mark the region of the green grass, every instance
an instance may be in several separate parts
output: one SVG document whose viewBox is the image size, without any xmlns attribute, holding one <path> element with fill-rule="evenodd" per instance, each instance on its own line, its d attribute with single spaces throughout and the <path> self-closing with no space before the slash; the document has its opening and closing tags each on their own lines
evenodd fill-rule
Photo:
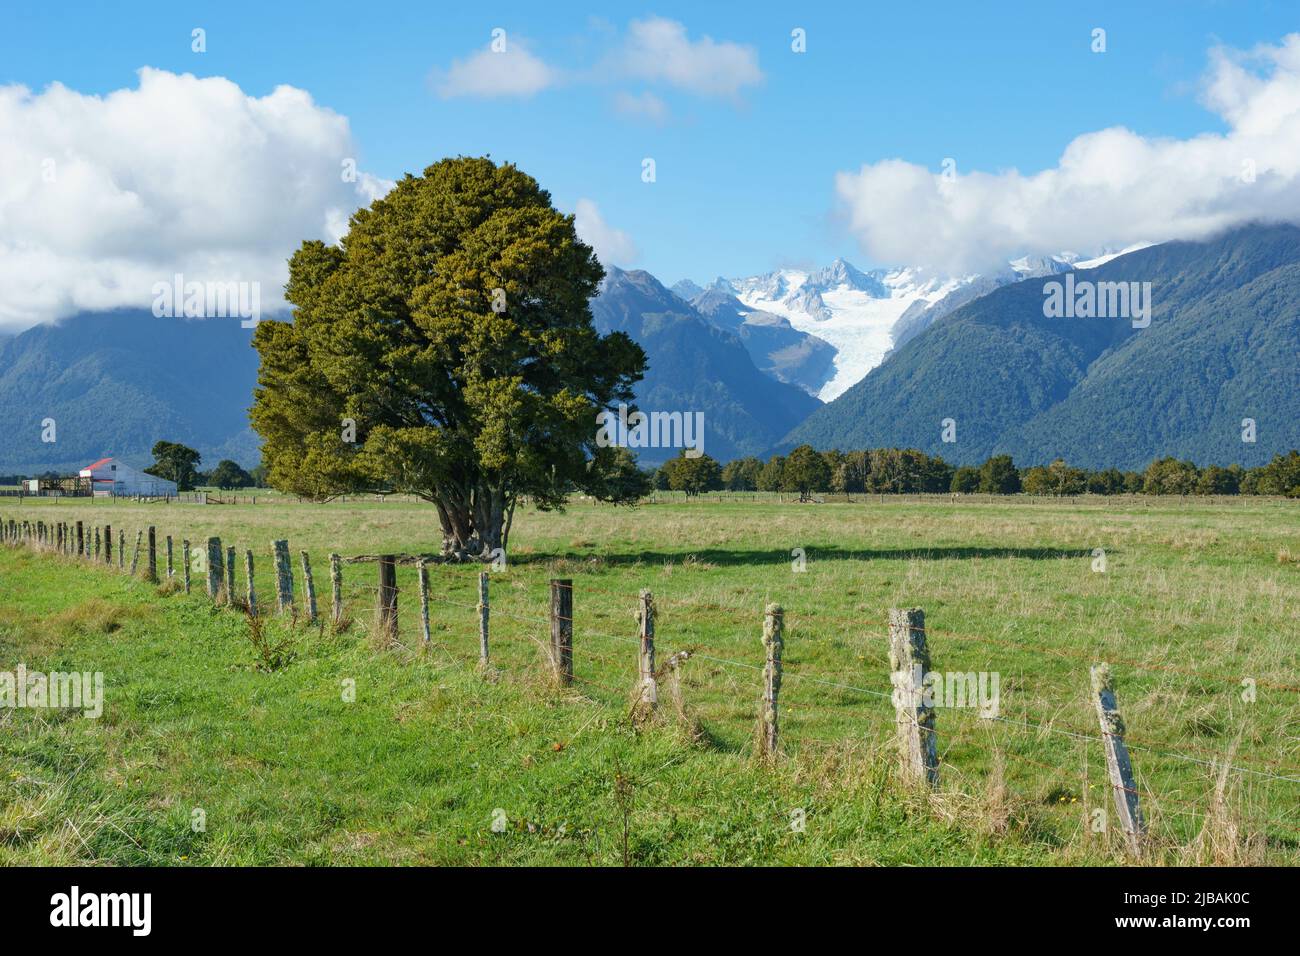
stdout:
<svg viewBox="0 0 1300 956">
<path fill-rule="evenodd" d="M 0 711 L 0 861 L 142 863 L 622 863 L 625 809 L 629 860 L 636 863 L 1066 863 L 1122 861 L 1116 835 L 1089 833 L 1089 811 L 1110 806 L 1100 744 L 1067 733 L 1097 734 L 1086 670 L 1094 659 L 1113 663 L 1157 862 L 1297 862 L 1300 783 L 1232 771 L 1223 800 L 1214 800 L 1214 761 L 1231 751 L 1235 767 L 1300 777 L 1300 656 L 1294 610 L 1300 597 L 1300 523 L 1293 503 L 1258 500 L 1191 503 L 1129 499 L 1094 502 L 954 501 L 944 498 L 837 505 L 724 502 L 663 503 L 630 510 L 577 503 L 563 514 L 520 513 L 508 569 L 492 576 L 494 677 L 477 671 L 476 567 L 432 567 L 432 645 L 421 648 L 414 569 L 400 569 L 401 643 L 381 650 L 369 634 L 375 565 L 346 566 L 347 630 L 296 627 L 293 662 L 271 673 L 259 669 L 243 617 L 102 568 L 79 567 L 56 557 L 0 549 L 0 668 L 103 670 L 107 700 L 102 720 L 32 710 Z M 210 533 L 241 549 L 255 549 L 262 607 L 271 595 L 270 541 L 281 536 L 311 554 L 323 607 L 328 604 L 327 555 L 437 550 L 432 507 L 399 501 L 313 505 L 259 498 L 258 506 L 135 505 L 120 501 L 0 502 L 0 516 L 104 524 L 203 541 Z M 902 792 L 895 780 L 884 615 L 897 605 L 925 608 L 934 670 L 999 672 L 1004 722 L 983 721 L 971 710 L 938 710 L 943 788 L 929 800 Z M 655 592 L 659 659 L 690 648 L 680 692 L 689 715 L 634 732 L 627 718 L 637 656 L 633 610 L 641 587 Z M 783 759 L 770 768 L 750 757 L 760 677 L 763 605 L 777 601 L 786 609 Z M 574 578 L 576 687 L 557 691 L 544 678 L 548 578 Z M 1107 573 L 1092 572 L 1092 548 L 1107 550 Z M 792 572 L 791 549 L 806 549 L 807 573 Z M 1258 681 L 1257 700 L 1241 700 L 1242 678 Z M 510 821 L 504 834 L 490 828 L 497 807 Z M 790 829 L 795 809 L 807 813 L 805 833 Z M 191 829 L 194 808 L 206 812 L 206 832 Z M 356 702 L 342 700 L 343 681 L 356 681 Z"/>
</svg>

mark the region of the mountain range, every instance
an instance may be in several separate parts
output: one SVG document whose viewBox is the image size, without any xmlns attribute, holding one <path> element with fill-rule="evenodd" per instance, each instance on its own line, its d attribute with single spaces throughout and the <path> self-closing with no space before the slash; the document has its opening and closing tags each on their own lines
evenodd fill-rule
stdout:
<svg viewBox="0 0 1300 956">
<path fill-rule="evenodd" d="M 669 288 L 645 271 L 610 268 L 591 307 L 598 330 L 624 330 L 646 349 L 649 370 L 635 392 L 642 410 L 703 412 L 706 452 L 719 460 L 783 450 L 805 442 L 823 448 L 916 447 L 961 465 L 1006 452 L 1025 465 L 1060 457 L 1086 467 L 1139 467 L 1166 453 L 1204 462 L 1258 464 L 1300 443 L 1300 228 L 1257 224 L 1205 241 L 1139 246 L 1084 259 L 1070 253 L 1017 259 L 992 274 L 945 277 L 916 268 L 861 270 L 841 258 L 814 271 L 787 269 L 700 285 L 685 279 Z M 0 340 L 0 473 L 69 470 L 110 454 L 144 466 L 153 443 L 162 437 L 198 448 L 208 466 L 227 456 L 248 467 L 258 462 L 258 441 L 246 418 L 258 366 L 248 331 L 232 320 L 158 319 L 141 310 L 77 316 Z M 1044 312 L 1048 282 L 1150 282 L 1151 325 L 1141 329 L 1122 319 L 1049 318 Z M 653 465 L 675 454 L 674 449 L 644 449 L 640 460 Z M 1256 421 L 1256 441 L 1241 441 L 1244 419 Z M 42 441 L 45 419 L 55 421 L 55 442 Z M 956 442 L 943 442 L 944 420 L 954 421 Z"/>
</svg>

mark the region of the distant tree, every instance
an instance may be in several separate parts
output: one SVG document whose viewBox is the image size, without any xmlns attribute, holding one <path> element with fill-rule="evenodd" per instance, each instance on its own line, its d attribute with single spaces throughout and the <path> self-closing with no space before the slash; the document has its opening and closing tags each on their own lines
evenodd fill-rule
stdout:
<svg viewBox="0 0 1300 956">
<path fill-rule="evenodd" d="M 859 493 L 866 490 L 866 483 L 870 468 L 870 454 L 866 451 L 855 451 L 845 454 L 833 472 L 831 486 L 832 490 L 844 493 Z"/>
<path fill-rule="evenodd" d="M 979 467 L 979 491 L 988 494 L 1015 494 L 1021 491 L 1021 478 L 1010 455 L 992 456 Z"/>
<path fill-rule="evenodd" d="M 1050 473 L 1046 467 L 1034 465 L 1021 473 L 1022 489 L 1026 494 L 1038 496 L 1054 494 Z"/>
<path fill-rule="evenodd" d="M 774 455 L 763 467 L 759 475 L 757 485 L 759 491 L 779 491 L 782 487 L 785 458 L 779 455 Z"/>
<path fill-rule="evenodd" d="M 246 488 L 253 484 L 253 480 L 249 473 L 232 460 L 226 459 L 219 462 L 207 477 L 206 483 L 220 489 Z"/>
<path fill-rule="evenodd" d="M 266 480 L 267 482 L 268 469 L 264 464 L 258 463 L 250 472 L 254 487 L 261 488 L 267 487 Z"/>
<path fill-rule="evenodd" d="M 1239 490 L 1240 475 L 1229 469 L 1214 465 L 1210 465 L 1201 471 L 1196 488 L 1196 493 L 1202 495 L 1236 495 Z"/>
<path fill-rule="evenodd" d="M 1127 471 L 1123 473 L 1123 493 L 1128 494 L 1138 494 L 1142 492 L 1144 481 L 1144 476 L 1141 472 Z"/>
<path fill-rule="evenodd" d="M 196 485 L 199 476 L 197 468 L 201 461 L 201 456 L 199 452 L 182 444 L 159 440 L 151 450 L 156 462 L 144 472 L 176 483 L 179 491 L 192 491 Z"/>
<path fill-rule="evenodd" d="M 539 509 L 560 508 L 573 489 L 603 495 L 615 447 L 597 426 L 597 414 L 632 399 L 632 387 L 646 368 L 644 351 L 623 332 L 599 334 L 589 306 L 605 273 L 591 248 L 578 238 L 572 215 L 559 212 L 538 182 L 515 167 L 480 157 L 441 160 L 417 176 L 406 176 L 382 198 L 353 214 L 341 243 L 304 242 L 290 260 L 286 297 L 294 307 L 292 321 L 261 321 L 252 340 L 262 359 L 250 419 L 261 437 L 272 486 L 320 501 L 345 493 L 392 491 L 409 493 L 434 504 L 445 555 L 484 561 L 507 543 L 516 504 L 523 497 Z"/>
<path fill-rule="evenodd" d="M 722 473 L 720 464 L 708 455 L 703 455 L 693 458 L 687 457 L 685 450 L 676 458 L 672 459 L 663 466 L 667 469 L 669 485 L 672 490 L 684 491 L 688 497 L 698 495 L 704 492 L 722 489 Z"/>
<path fill-rule="evenodd" d="M 1199 472 L 1195 465 L 1189 461 L 1181 461 L 1171 456 L 1151 462 L 1144 475 L 1143 492 L 1150 495 L 1189 495 L 1195 493 L 1199 480 Z"/>
<path fill-rule="evenodd" d="M 950 489 L 956 469 L 941 457 L 937 456 L 926 458 L 922 455 L 925 459 L 921 490 L 928 493 L 941 493 L 946 492 Z"/>
<path fill-rule="evenodd" d="M 1261 493 L 1295 498 L 1300 496 L 1300 451 L 1292 449 L 1286 457 L 1278 453 L 1267 466 L 1263 467 L 1258 483 Z"/>
<path fill-rule="evenodd" d="M 640 469 L 633 453 L 625 447 L 615 447 L 609 462 L 603 463 L 601 472 L 592 483 L 598 489 L 598 498 L 618 504 L 634 504 L 649 494 L 652 489 L 653 472 Z"/>
<path fill-rule="evenodd" d="M 755 491 L 758 487 L 758 478 L 763 466 L 761 460 L 755 457 L 747 457 L 729 462 L 722 470 L 722 481 L 725 488 L 732 491 Z"/>
<path fill-rule="evenodd" d="M 1088 474 L 1086 483 L 1088 492 L 1093 494 L 1110 495 L 1121 494 L 1124 490 L 1124 475 L 1117 469 L 1111 468 L 1101 471 L 1093 472 Z"/>
<path fill-rule="evenodd" d="M 651 480 L 651 483 L 654 490 L 663 491 L 670 489 L 669 474 L 669 469 L 667 463 L 654 470 Z"/>
<path fill-rule="evenodd" d="M 780 490 L 798 492 L 802 501 L 808 500 L 813 492 L 827 490 L 830 484 L 831 470 L 825 458 L 813 447 L 805 444 L 795 448 L 785 460 Z"/>
<path fill-rule="evenodd" d="M 961 466 L 955 470 L 951 486 L 951 492 L 966 494 L 980 491 L 981 479 L 980 469 L 972 466 Z"/>
</svg>

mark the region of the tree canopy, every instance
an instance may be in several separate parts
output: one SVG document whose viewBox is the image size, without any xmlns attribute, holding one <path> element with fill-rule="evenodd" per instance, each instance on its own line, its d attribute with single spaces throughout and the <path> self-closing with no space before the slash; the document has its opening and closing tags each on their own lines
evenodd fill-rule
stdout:
<svg viewBox="0 0 1300 956">
<path fill-rule="evenodd" d="M 253 339 L 262 361 L 251 419 L 262 439 L 270 486 L 319 500 L 358 491 L 411 493 L 436 505 L 446 555 L 483 559 L 507 542 L 514 507 L 524 494 L 542 508 L 558 507 L 574 488 L 606 500 L 628 484 L 605 479 L 624 465 L 613 448 L 596 445 L 596 414 L 620 401 L 629 401 L 646 364 L 643 351 L 622 332 L 601 337 L 594 329 L 589 304 L 604 273 L 590 248 L 576 237 L 573 218 L 559 213 L 535 180 L 515 167 L 480 157 L 438 161 L 418 177 L 408 175 L 387 195 L 354 215 L 339 247 L 307 241 L 291 258 L 286 295 L 294 307 L 293 322 L 262 321 Z"/>
<path fill-rule="evenodd" d="M 179 443 L 161 440 L 154 444 L 151 452 L 155 459 L 155 464 L 145 469 L 145 473 L 175 482 L 179 491 L 190 491 L 194 489 L 198 476 L 197 466 L 201 463 L 201 454 L 194 449 Z"/>
</svg>

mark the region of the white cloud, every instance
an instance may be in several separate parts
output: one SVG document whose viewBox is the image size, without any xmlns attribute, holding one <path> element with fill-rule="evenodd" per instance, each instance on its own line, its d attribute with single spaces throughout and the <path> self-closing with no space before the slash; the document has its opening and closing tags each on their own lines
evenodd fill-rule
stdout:
<svg viewBox="0 0 1300 956">
<path fill-rule="evenodd" d="M 850 227 L 867 254 L 878 261 L 927 265 L 952 273 L 986 269 L 1021 253 L 1048 254 L 1066 249 L 1089 252 L 1147 241 L 1198 237 L 1251 220 L 1300 220 L 1300 34 L 1291 34 L 1276 46 L 1265 45 L 1245 53 L 1216 48 L 1205 80 L 1203 103 L 1227 123 L 1227 133 L 1209 133 L 1186 139 L 1148 138 L 1119 126 L 1080 135 L 1068 145 L 1055 167 L 1035 174 L 962 172 L 952 182 L 921 166 L 894 158 L 836 175 L 836 191 Z"/>
<path fill-rule="evenodd" d="M 729 42 L 716 42 L 708 36 L 691 42 L 682 23 L 664 18 L 655 17 L 631 23 L 623 50 L 618 55 L 618 67 L 627 75 L 643 80 L 663 82 L 673 87 L 701 95 L 734 97 L 745 87 L 761 82 L 763 75 L 758 65 L 757 54 L 753 47 Z"/>
<path fill-rule="evenodd" d="M 647 120 L 658 125 L 664 124 L 668 117 L 668 107 L 661 98 L 647 91 L 637 95 L 618 90 L 614 96 L 614 108 L 620 115 Z"/>
<path fill-rule="evenodd" d="M 603 44 L 613 46 L 612 52 L 591 67 L 567 72 L 545 62 L 514 37 L 503 38 L 504 48 L 495 53 L 492 44 L 463 60 L 454 60 L 447 70 L 434 72 L 435 87 L 440 97 L 528 97 L 562 82 L 613 85 L 630 79 L 657 84 L 701 96 L 736 98 L 743 89 L 763 81 L 756 50 L 751 46 L 704 37 L 691 41 L 682 22 L 653 17 L 630 22 L 626 35 L 618 40 L 612 28 L 602 23 L 593 25 Z M 638 113 L 660 122 L 668 111 L 662 100 L 649 93 L 638 96 L 620 92 L 615 98 L 615 108 L 624 113 Z"/>
<path fill-rule="evenodd" d="M 146 68 L 139 72 L 139 86 L 100 96 L 84 95 L 56 83 L 37 95 L 17 85 L 0 87 L 0 260 L 0 329 L 14 331 L 81 311 L 150 306 L 153 284 L 182 271 L 190 281 L 260 281 L 263 309 L 282 307 L 281 290 L 287 276 L 287 257 L 306 239 L 338 240 L 352 212 L 392 185 L 358 170 L 355 183 L 344 181 L 343 162 L 356 155 L 346 118 L 314 103 L 308 93 L 285 85 L 258 99 L 224 78 L 199 78 Z"/>
<path fill-rule="evenodd" d="M 627 266 L 635 262 L 639 254 L 635 243 L 627 233 L 612 227 L 605 222 L 596 203 L 590 199 L 580 198 L 575 205 L 575 229 L 580 239 L 592 247 L 602 264 L 609 265 Z"/>
<path fill-rule="evenodd" d="M 510 96 L 529 97 L 557 83 L 560 78 L 560 72 L 529 52 L 522 42 L 511 37 L 501 51 L 494 51 L 490 46 L 463 60 L 455 60 L 436 84 L 437 91 L 444 99 L 464 96 L 485 98 Z"/>
</svg>

